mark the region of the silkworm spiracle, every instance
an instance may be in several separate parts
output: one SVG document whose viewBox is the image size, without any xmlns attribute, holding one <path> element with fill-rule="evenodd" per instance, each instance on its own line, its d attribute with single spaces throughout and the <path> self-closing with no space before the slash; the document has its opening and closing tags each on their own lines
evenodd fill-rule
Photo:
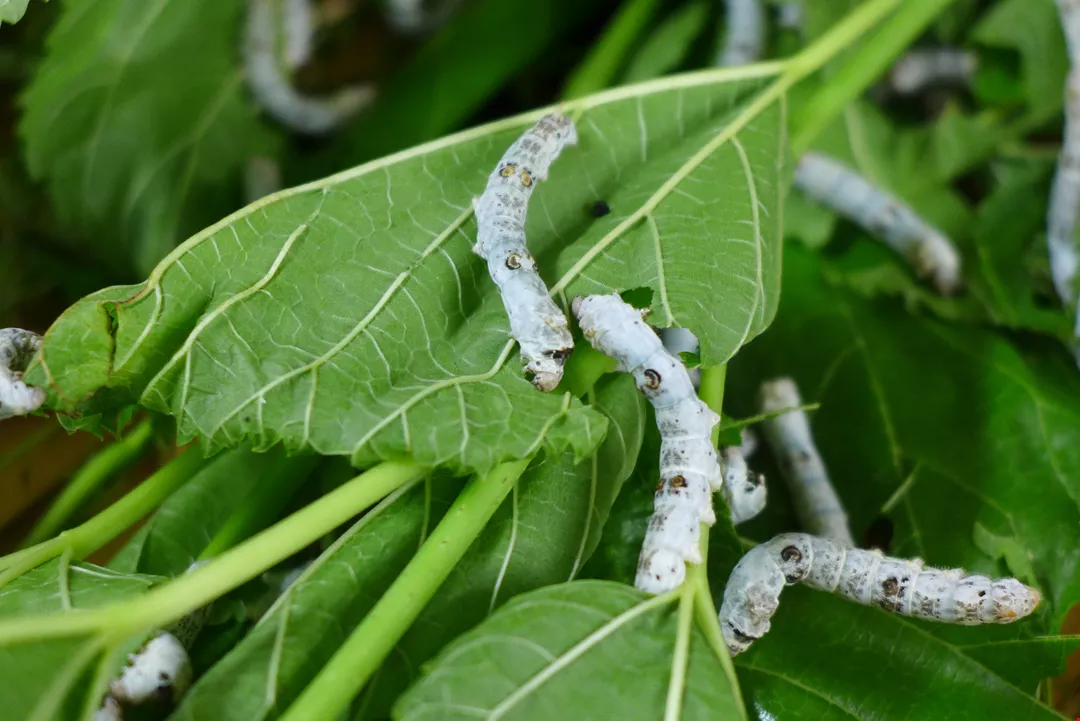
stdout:
<svg viewBox="0 0 1080 721">
<path fill-rule="evenodd" d="M 528 203 L 537 181 L 546 179 L 550 166 L 566 146 L 576 143 L 576 131 L 572 121 L 566 115 L 552 114 L 543 117 L 510 146 L 491 173 L 484 193 L 475 202 L 475 213 L 478 226 L 477 242 L 473 250 L 487 261 L 490 275 L 499 288 L 509 320 L 511 334 L 520 345 L 522 362 L 535 387 L 543 391 L 555 389 L 562 377 L 563 367 L 574 346 L 566 317 L 550 297 L 547 287 L 536 271 L 535 262 L 526 248 L 525 223 Z"/>
<path fill-rule="evenodd" d="M 654 501 L 654 509 L 640 554 L 635 586 L 650 593 L 662 593 L 677 587 L 685 578 L 685 563 L 701 563 L 698 541 L 701 523 L 715 523 L 711 492 L 723 483 L 710 433 L 721 418 L 697 397 L 684 364 L 665 350 L 659 338 L 644 321 L 640 312 L 615 295 L 595 295 L 574 299 L 573 308 L 585 337 L 594 347 L 617 361 L 618 369 L 632 374 L 638 387 L 654 407 L 657 425 L 661 436 L 660 477 Z"/>
<path fill-rule="evenodd" d="M 41 347 L 41 336 L 33 332 L 15 328 L 0 329 L 0 420 L 30 413 L 41 407 L 47 397 L 44 389 L 29 386 L 22 381 L 22 374 Z"/>
<path fill-rule="evenodd" d="M 244 53 L 244 62 L 247 80 L 253 95 L 266 112 L 283 125 L 297 132 L 312 135 L 321 135 L 335 130 L 369 104 L 374 97 L 374 89 L 367 85 L 347 87 L 333 95 L 323 98 L 314 98 L 303 95 L 293 87 L 278 61 L 275 48 L 277 35 L 272 0 L 249 0 Z M 299 51 L 293 50 L 294 58 Z"/>
<path fill-rule="evenodd" d="M 848 548 L 831 540 L 798 533 L 780 535 L 752 549 L 736 565 L 725 588 L 719 618 L 725 641 L 732 655 L 741 653 L 769 630 L 783 586 L 801 582 L 815 589 L 835 593 L 863 605 L 875 605 L 889 612 L 912 617 L 962 625 L 1012 622 L 1031 614 L 1042 599 L 1039 592 L 1012 578 L 995 580 L 956 569 L 947 570 L 924 567 L 921 559 L 907 560 L 887 557 L 879 552 Z"/>
<path fill-rule="evenodd" d="M 762 422 L 762 426 L 766 439 L 772 449 L 790 489 L 797 516 L 803 528 L 815 534 L 828 537 L 850 546 L 855 546 L 849 527 L 847 516 L 828 475 L 822 459 L 814 443 L 806 414 L 800 410 L 794 410 Z M 800 406 L 802 402 L 797 386 L 789 377 L 762 383 L 760 394 L 760 409 L 763 414 Z"/>
<path fill-rule="evenodd" d="M 960 286 L 961 260 L 957 250 L 946 236 L 930 225 L 905 204 L 829 156 L 811 152 L 800 157 L 795 172 L 794 185 L 812 200 L 851 220 L 882 240 L 891 248 L 909 261 L 919 276 L 930 278 L 939 292 L 945 295 L 953 294 Z"/>
</svg>

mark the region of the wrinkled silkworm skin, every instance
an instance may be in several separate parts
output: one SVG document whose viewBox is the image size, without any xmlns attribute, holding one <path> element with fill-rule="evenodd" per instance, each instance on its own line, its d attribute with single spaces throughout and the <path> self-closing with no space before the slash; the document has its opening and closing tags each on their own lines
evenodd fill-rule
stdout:
<svg viewBox="0 0 1080 721">
<path fill-rule="evenodd" d="M 191 662 L 183 645 L 173 634 L 161 632 L 129 657 L 129 662 L 118 677 L 109 684 L 109 695 L 122 705 L 141 705 L 150 701 L 162 699 L 175 704 L 186 691 L 192 680 Z"/>
<path fill-rule="evenodd" d="M 701 523 L 711 524 L 715 522 L 711 493 L 722 485 L 723 479 L 711 439 L 711 431 L 721 418 L 698 398 L 684 364 L 665 350 L 658 336 L 644 321 L 641 313 L 615 295 L 594 295 L 574 299 L 573 308 L 585 337 L 596 349 L 615 359 L 619 370 L 631 373 L 638 388 L 653 405 L 661 438 L 660 459 L 660 478 L 654 501 L 654 510 L 643 544 L 635 581 L 636 588 L 655 594 L 663 593 L 679 586 L 685 578 L 685 563 L 701 563 L 698 541 Z"/>
<path fill-rule="evenodd" d="M 332 96 L 316 98 L 303 95 L 293 87 L 279 63 L 275 50 L 276 43 L 275 14 L 270 0 L 249 0 L 247 30 L 244 45 L 244 62 L 248 83 L 255 98 L 270 116 L 283 125 L 297 132 L 310 135 L 321 135 L 334 131 L 353 117 L 374 99 L 374 88 L 368 85 L 346 87 Z M 300 51 L 292 50 L 292 56 L 296 57 Z"/>
<path fill-rule="evenodd" d="M 748 552 L 735 567 L 725 588 L 719 618 L 725 641 L 732 655 L 740 654 L 769 630 L 783 586 L 801 582 L 815 589 L 835 593 L 863 605 L 875 605 L 890 613 L 960 625 L 1010 623 L 1031 614 L 1042 599 L 1039 592 L 1012 578 L 993 580 L 957 569 L 946 570 L 924 567 L 921 559 L 906 560 L 887 557 L 879 552 L 848 548 L 833 541 L 799 533 L 781 534 Z"/>
<path fill-rule="evenodd" d="M 977 57 L 974 53 L 956 48 L 941 47 L 914 50 L 902 56 L 890 71 L 889 86 L 896 93 L 902 95 L 916 95 L 930 87 L 944 85 L 969 86 L 978 65 Z"/>
<path fill-rule="evenodd" d="M 726 0 L 726 12 L 727 30 L 724 44 L 716 64 L 725 67 L 739 66 L 754 63 L 762 56 L 765 42 L 766 22 L 765 11 L 761 0 Z"/>
<path fill-rule="evenodd" d="M 0 329 L 0 420 L 29 414 L 39 409 L 46 400 L 45 389 L 26 385 L 22 379 L 23 372 L 41 348 L 41 336 L 32 332 L 16 328 Z"/>
<path fill-rule="evenodd" d="M 737 525 L 758 516 L 767 504 L 767 494 L 764 475 L 752 472 L 748 467 L 743 449 L 734 445 L 722 450 L 721 468 L 723 472 L 724 482 L 720 490 L 730 510 L 732 523 Z"/>
<path fill-rule="evenodd" d="M 554 389 L 561 380 L 565 362 L 574 347 L 566 317 L 552 299 L 526 246 L 525 222 L 529 199 L 538 181 L 546 179 L 550 167 L 565 146 L 577 143 L 576 130 L 570 117 L 553 113 L 543 117 L 510 146 L 490 176 L 484 194 L 474 203 L 478 229 L 477 242 L 472 250 L 487 261 L 490 275 L 499 288 L 509 320 L 511 334 L 520 346 L 522 362 L 535 387 L 544 392 Z"/>
<path fill-rule="evenodd" d="M 957 291 L 961 284 L 961 257 L 952 242 L 942 233 L 927 223 L 903 202 L 870 183 L 867 179 L 828 156 L 810 151 L 799 158 L 793 184 L 809 198 L 856 223 L 874 235 L 881 238 L 885 244 L 908 260 L 918 276 L 929 278 L 941 295 L 949 295 Z"/>
<path fill-rule="evenodd" d="M 1080 250 L 1076 237 L 1077 222 L 1080 217 L 1080 69 L 1074 67 L 1067 77 L 1064 135 L 1061 151 L 1053 180 L 1047 217 L 1047 240 L 1051 271 L 1055 289 L 1063 304 L 1070 308 L 1077 302 L 1077 293 L 1074 285 L 1077 272 L 1080 267 Z"/>
<path fill-rule="evenodd" d="M 855 545 L 844 509 L 829 478 L 822 459 L 813 441 L 807 417 L 804 411 L 795 410 L 762 422 L 765 435 L 791 491 L 796 512 L 801 525 L 809 532 L 832 539 L 849 546 Z M 761 413 L 773 413 L 781 410 L 800 406 L 802 402 L 796 383 L 787 377 L 763 383 L 760 393 Z"/>
<path fill-rule="evenodd" d="M 405 34 L 415 35 L 429 32 L 441 26 L 453 13 L 459 4 L 459 0 L 386 0 L 386 19 L 393 28 Z"/>
<path fill-rule="evenodd" d="M 659 335 L 666 350 L 674 356 L 679 357 L 679 353 L 688 353 L 697 354 L 699 350 L 699 342 L 695 335 L 687 329 L 678 327 L 670 327 L 659 330 Z M 700 385 L 700 368 L 688 368 L 687 371 L 696 390 Z"/>
</svg>

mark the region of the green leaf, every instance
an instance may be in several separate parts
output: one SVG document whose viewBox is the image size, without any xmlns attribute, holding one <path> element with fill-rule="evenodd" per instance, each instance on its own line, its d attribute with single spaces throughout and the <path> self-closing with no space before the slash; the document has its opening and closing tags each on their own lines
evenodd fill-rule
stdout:
<svg viewBox="0 0 1080 721">
<path fill-rule="evenodd" d="M 520 595 L 472 631 L 448 646 L 425 670 L 424 676 L 397 702 L 393 717 L 398 721 L 471 719 L 481 717 L 492 719 L 612 718 L 653 720 L 665 717 L 675 645 L 677 615 L 672 597 L 648 597 L 644 593 L 612 582 L 578 581 Z M 725 683 L 723 667 L 696 627 L 691 632 L 687 675 L 674 690 L 682 696 L 682 719 L 722 719 L 742 717 L 742 709 Z"/>
<path fill-rule="evenodd" d="M 172 717 L 172 721 L 198 721 L 212 717 L 221 721 L 255 721 L 275 717 L 290 705 L 380 597 L 412 557 L 430 527 L 436 524 L 448 506 L 459 483 L 443 480 L 431 482 L 430 488 L 418 487 L 391 496 L 359 520 L 306 569 L 243 640 L 195 684 Z"/>
<path fill-rule="evenodd" d="M 249 441 L 259 450 L 282 440 L 288 449 L 349 456 L 358 467 L 407 455 L 426 465 L 473 473 L 531 453 L 543 442 L 599 441 L 602 419 L 569 397 L 537 393 L 519 371 L 502 302 L 482 260 L 470 251 L 476 229 L 470 205 L 502 151 L 539 116 L 533 113 L 459 134 L 260 201 L 188 240 L 157 267 L 144 285 L 103 290 L 69 309 L 46 334 L 41 361 L 27 373 L 29 382 L 50 387 L 50 406 L 83 413 L 104 404 L 135 401 L 177 417 L 181 439 L 200 437 L 209 452 Z M 557 296 L 645 287 L 654 290 L 653 323 L 690 327 L 701 341 L 703 365 L 718 365 L 766 327 L 777 308 L 783 105 L 760 96 L 771 68 L 750 67 L 691 75 L 592 96 L 578 103 L 580 145 L 565 152 L 533 199 L 527 228 L 533 253 Z M 586 207 L 599 196 L 611 205 L 612 214 L 594 219 Z"/>
<path fill-rule="evenodd" d="M 604 378 L 596 387 L 594 405 L 609 418 L 608 434 L 593 458 L 577 465 L 569 452 L 534 462 L 482 534 L 472 546 L 373 680 L 361 702 L 362 718 L 385 718 L 393 702 L 419 671 L 419 667 L 455 637 L 480 622 L 506 600 L 533 589 L 574 579 L 595 549 L 615 496 L 635 466 L 644 430 L 645 402 L 628 373 Z"/>
<path fill-rule="evenodd" d="M 704 30 L 708 17 L 708 4 L 701 0 L 684 5 L 662 21 L 635 52 L 623 76 L 623 82 L 628 84 L 662 76 L 678 68 L 684 60 L 694 41 Z"/>
<path fill-rule="evenodd" d="M 13 24 L 21 20 L 25 13 L 29 4 L 29 0 L 0 0 L 0 25 L 4 22 Z"/>
<path fill-rule="evenodd" d="M 60 217 L 98 240 L 100 258 L 129 276 L 148 272 L 178 241 L 235 207 L 232 189 L 238 187 L 241 167 L 250 155 L 267 152 L 271 137 L 258 121 L 246 95 L 237 46 L 243 2 L 208 0 L 129 2 L 122 0 L 68 0 L 48 40 L 46 55 L 23 97 L 24 114 L 20 126 L 29 167 L 35 177 L 46 182 Z"/>
<path fill-rule="evenodd" d="M 24 644 L 0 646 L 0 698 L 4 698 L 4 717 L 13 721 L 31 720 L 73 719 L 81 709 L 84 697 L 92 687 L 89 671 L 95 661 L 114 665 L 122 658 L 116 654 L 102 655 L 119 644 L 88 636 L 59 639 L 38 639 Z M 68 565 L 63 558 L 43 565 L 17 578 L 0 590 L 0 617 L 38 614 L 50 610 L 58 611 L 97 608 L 142 594 L 163 578 L 153 576 L 122 574 L 89 564 L 81 563 Z"/>
<path fill-rule="evenodd" d="M 912 718 L 985 719 L 1022 718 L 1043 721 L 1062 718 L 1028 694 L 1032 689 L 1018 690 L 962 649 L 947 643 L 922 630 L 925 625 L 912 623 L 874 608 L 861 607 L 834 596 L 799 587 L 785 590 L 770 632 L 735 662 L 748 701 L 762 718 L 812 718 L 827 721 L 899 721 Z M 978 635 L 980 629 L 967 627 L 970 636 Z"/>
<path fill-rule="evenodd" d="M 1019 689 L 1034 694 L 1040 682 L 1059 674 L 1065 669 L 1068 657 L 1080 647 L 1080 636 L 1059 636 L 1016 639 L 965 644 L 958 644 L 963 652 Z"/>
<path fill-rule="evenodd" d="M 851 519 L 856 539 L 882 514 L 895 524 L 892 553 L 905 557 L 922 556 L 929 564 L 1001 575 L 1007 571 L 999 559 L 1011 543 L 1024 552 L 1026 562 L 1007 569 L 1043 589 L 1046 618 L 1022 621 L 1017 628 L 1057 628 L 1068 607 L 1080 599 L 1080 579 L 1071 570 L 1080 548 L 1080 379 L 1065 352 L 1032 343 L 1022 352 L 993 332 L 957 327 L 911 317 L 892 304 L 872 303 L 827 285 L 810 254 L 795 247 L 787 256 L 784 309 L 773 330 L 734 362 L 729 395 L 738 408 L 752 408 L 759 381 L 779 374 L 794 376 L 806 400 L 822 402 L 812 419 L 815 438 Z M 780 513 L 787 504 L 782 483 L 770 484 L 770 514 Z M 768 533 L 794 528 L 791 520 L 771 514 Z"/>
<path fill-rule="evenodd" d="M 1064 39 L 1055 0 L 1003 0 L 991 7 L 973 31 L 972 36 L 975 41 L 987 46 L 1014 50 L 1020 54 L 1021 72 L 1029 113 L 1033 120 L 1045 121 L 1059 114 L 1063 105 L 1063 92 L 1068 65 Z"/>
<path fill-rule="evenodd" d="M 255 497 L 287 482 L 296 474 L 307 475 L 314 463 L 312 458 L 288 457 L 279 446 L 266 453 L 258 454 L 242 447 L 222 454 L 214 459 L 187 483 L 169 497 L 155 514 L 113 558 L 109 565 L 114 570 L 130 573 L 148 573 L 172 577 L 184 573 L 199 556 L 237 509 L 255 502 Z"/>
</svg>

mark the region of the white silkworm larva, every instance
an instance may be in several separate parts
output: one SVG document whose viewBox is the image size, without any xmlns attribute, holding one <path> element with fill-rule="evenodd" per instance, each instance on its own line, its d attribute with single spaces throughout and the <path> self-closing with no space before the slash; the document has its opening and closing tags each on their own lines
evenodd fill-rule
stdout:
<svg viewBox="0 0 1080 721">
<path fill-rule="evenodd" d="M 956 48 L 941 47 L 913 50 L 900 58 L 890 71 L 889 86 L 895 92 L 902 95 L 915 95 L 932 86 L 945 85 L 968 86 L 977 68 L 977 57 L 974 53 Z"/>
<path fill-rule="evenodd" d="M 41 347 L 41 336 L 32 332 L 16 328 L 0 329 L 0 420 L 17 416 L 26 415 L 40 408 L 47 397 L 44 389 L 26 385 L 21 375 Z"/>
<path fill-rule="evenodd" d="M 764 433 L 791 491 L 796 512 L 802 526 L 812 533 L 829 538 L 850 546 L 855 546 L 844 509 L 829 478 L 821 457 L 813 441 L 807 417 L 804 411 L 794 410 L 762 422 Z M 800 406 L 802 401 L 796 384 L 788 377 L 763 383 L 760 394 L 761 413 L 769 413 Z"/>
<path fill-rule="evenodd" d="M 289 70 L 294 70 L 306 64 L 313 55 L 314 47 L 314 14 L 312 6 L 312 0 L 283 0 L 284 28 L 284 59 L 286 66 Z"/>
<path fill-rule="evenodd" d="M 698 354 L 699 349 L 698 338 L 688 329 L 677 327 L 671 327 L 659 330 L 660 338 L 668 352 L 676 356 L 682 353 Z M 688 368 L 687 370 L 695 389 L 700 387 L 700 369 L 694 368 Z"/>
<path fill-rule="evenodd" d="M 385 12 L 388 23 L 398 31 L 408 34 L 420 34 L 428 32 L 442 25 L 456 9 L 459 0 L 386 0 Z"/>
<path fill-rule="evenodd" d="M 1065 37 L 1067 51 L 1071 64 L 1075 65 L 1080 59 L 1080 8 L 1074 0 L 1056 0 L 1063 31 Z"/>
<path fill-rule="evenodd" d="M 723 472 L 724 482 L 720 490 L 730 510 L 733 524 L 739 524 L 758 516 L 767 504 L 767 494 L 764 475 L 749 470 L 746 460 L 746 453 L 741 447 L 732 446 L 722 449 L 721 465 Z"/>
<path fill-rule="evenodd" d="M 91 721 L 122 721 L 123 716 L 122 709 L 118 701 L 110 696 L 107 696 L 101 707 L 95 711 Z"/>
<path fill-rule="evenodd" d="M 520 345 L 522 362 L 535 387 L 542 391 L 555 389 L 562 377 L 564 365 L 573 348 L 573 342 L 565 315 L 553 301 L 526 246 L 525 223 L 529 200 L 538 180 L 546 179 L 548 170 L 565 146 L 577 143 L 576 130 L 570 117 L 552 113 L 543 117 L 512 144 L 502 157 L 491 174 L 483 194 L 474 204 L 478 229 L 477 242 L 472 250 L 487 261 L 490 275 L 499 288 L 509 320 L 511 334 Z"/>
<path fill-rule="evenodd" d="M 736 565 L 725 588 L 719 618 L 725 641 L 732 655 L 741 653 L 769 630 L 771 618 L 777 610 L 783 586 L 801 582 L 816 589 L 835 593 L 863 605 L 875 605 L 889 612 L 906 616 L 962 625 L 1009 623 L 1032 613 L 1041 600 L 1040 592 L 1012 578 L 995 580 L 983 576 L 969 575 L 961 569 L 946 570 L 924 567 L 921 559 L 906 560 L 887 557 L 879 552 L 849 548 L 830 540 L 799 533 L 780 535 L 750 550 Z"/>
<path fill-rule="evenodd" d="M 328 133 L 338 128 L 371 102 L 375 90 L 369 85 L 349 86 L 326 98 L 308 97 L 297 91 L 286 76 L 275 54 L 276 38 L 274 9 L 271 4 L 272 0 L 249 0 L 248 7 L 247 33 L 244 44 L 244 61 L 248 83 L 255 98 L 274 119 L 291 129 L 304 134 L 317 135 Z"/>
<path fill-rule="evenodd" d="M 1080 250 L 1076 237 L 1077 222 L 1080 217 L 1080 69 L 1074 67 L 1067 76 L 1065 119 L 1063 141 L 1052 185 L 1047 217 L 1047 240 L 1051 272 L 1055 289 L 1063 304 L 1070 307 L 1077 301 L 1077 295 L 1074 283 L 1080 264 Z"/>
<path fill-rule="evenodd" d="M 129 656 L 129 662 L 118 677 L 109 684 L 109 696 L 122 705 L 140 705 L 159 698 L 173 704 L 179 700 L 189 687 L 192 677 L 191 663 L 183 644 L 172 634 L 160 632 L 137 651 Z M 107 698 L 103 708 L 110 704 Z"/>
<path fill-rule="evenodd" d="M 616 295 L 595 295 L 574 299 L 573 308 L 585 336 L 593 347 L 618 361 L 618 369 L 632 374 L 638 387 L 654 407 L 657 425 L 661 436 L 660 463 L 660 480 L 656 490 L 654 509 L 641 551 L 635 584 L 638 589 L 657 594 L 676 588 L 686 577 L 685 563 L 701 563 L 698 543 L 701 523 L 715 523 L 711 494 L 723 481 L 710 433 L 721 418 L 696 396 L 684 364 L 665 350 L 658 336 L 643 320 L 642 314 Z"/>
<path fill-rule="evenodd" d="M 766 22 L 764 9 L 761 0 L 726 0 L 726 11 L 727 26 L 724 44 L 716 65 L 728 67 L 746 65 L 757 61 L 762 56 L 765 40 Z"/>
<path fill-rule="evenodd" d="M 919 276 L 930 278 L 939 292 L 946 295 L 956 292 L 960 285 L 961 260 L 957 250 L 948 238 L 917 215 L 911 208 L 831 157 L 810 151 L 799 158 L 793 184 L 812 200 L 851 220 L 882 239 L 888 246 L 908 259 Z"/>
</svg>

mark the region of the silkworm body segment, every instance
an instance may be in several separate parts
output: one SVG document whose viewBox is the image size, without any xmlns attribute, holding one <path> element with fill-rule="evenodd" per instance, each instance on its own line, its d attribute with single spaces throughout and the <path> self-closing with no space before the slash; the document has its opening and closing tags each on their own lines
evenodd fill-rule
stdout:
<svg viewBox="0 0 1080 721">
<path fill-rule="evenodd" d="M 814 443 L 806 414 L 800 410 L 794 410 L 763 422 L 762 426 L 767 440 L 771 446 L 791 490 L 796 512 L 802 526 L 810 532 L 833 539 L 850 546 L 855 546 L 849 527 L 847 516 L 829 478 L 822 459 Z M 771 413 L 801 405 L 802 401 L 794 381 L 788 378 L 782 378 L 761 384 L 760 401 L 762 413 Z"/>
<path fill-rule="evenodd" d="M 730 510 L 733 524 L 739 524 L 758 516 L 767 504 L 767 494 L 764 476 L 751 471 L 746 461 L 744 450 L 737 446 L 723 448 L 721 465 L 725 479 L 720 490 Z"/>
<path fill-rule="evenodd" d="M 17 328 L 0 329 L 0 420 L 33 412 L 42 406 L 46 398 L 44 389 L 27 385 L 22 379 L 22 374 L 40 348 L 42 339 L 38 334 Z"/>
<path fill-rule="evenodd" d="M 685 578 L 685 563 L 699 563 L 701 559 L 698 543 L 700 524 L 716 522 L 710 495 L 723 481 L 710 435 L 720 417 L 698 398 L 684 364 L 665 350 L 659 338 L 644 321 L 641 313 L 615 295 L 594 295 L 574 299 L 573 307 L 586 339 L 598 350 L 615 359 L 619 370 L 631 372 L 637 386 L 654 407 L 657 425 L 661 436 L 660 477 L 654 501 L 654 509 L 641 550 L 635 586 L 651 593 L 662 593 L 677 587 Z"/>
<path fill-rule="evenodd" d="M 735 567 L 725 589 L 719 617 L 726 644 L 733 655 L 742 652 L 769 630 L 783 586 L 801 582 L 816 589 L 835 593 L 863 605 L 875 605 L 889 612 L 912 617 L 962 625 L 1011 622 L 1032 614 L 1042 598 L 1039 592 L 1012 578 L 994 580 L 955 569 L 945 570 L 925 567 L 920 559 L 906 560 L 887 557 L 879 552 L 849 548 L 833 541 L 804 534 L 793 533 L 781 535 L 749 551 Z"/>
<path fill-rule="evenodd" d="M 914 50 L 904 55 L 893 67 L 890 73 L 890 84 L 893 91 L 903 95 L 915 95 L 929 87 L 943 84 L 968 85 L 977 68 L 977 58 L 973 53 L 955 48 L 942 47 Z"/>
<path fill-rule="evenodd" d="M 853 221 L 884 241 L 886 245 L 906 258 L 912 265 L 917 275 L 929 278 L 941 294 L 950 295 L 960 288 L 961 280 L 961 259 L 952 242 L 942 233 L 927 223 L 908 206 L 844 165 L 826 155 L 810 152 L 799 158 L 793 184 L 812 200 Z"/>
<path fill-rule="evenodd" d="M 191 683 L 192 673 L 190 661 L 183 645 L 176 637 L 168 633 L 160 633 L 129 657 L 129 662 L 118 677 L 109 684 L 110 696 L 122 705 L 139 705 L 166 695 L 169 702 L 177 702 Z"/>
<path fill-rule="evenodd" d="M 528 202 L 538 180 L 546 179 L 549 168 L 564 147 L 576 143 L 576 133 L 573 123 L 566 115 L 552 114 L 544 117 L 509 147 L 490 176 L 484 194 L 474 203 L 479 236 L 473 250 L 487 261 L 489 273 L 499 288 L 509 318 L 511 335 L 519 342 L 524 370 L 532 375 L 533 384 L 542 391 L 554 390 L 561 379 L 565 362 L 574 345 L 565 315 L 551 299 L 546 286 L 536 270 L 536 264 L 526 247 L 525 224 Z"/>
<path fill-rule="evenodd" d="M 765 11 L 761 0 L 726 0 L 726 13 L 727 29 L 724 44 L 717 62 L 718 66 L 733 67 L 754 63 L 761 57 L 764 47 L 766 28 Z"/>
</svg>

